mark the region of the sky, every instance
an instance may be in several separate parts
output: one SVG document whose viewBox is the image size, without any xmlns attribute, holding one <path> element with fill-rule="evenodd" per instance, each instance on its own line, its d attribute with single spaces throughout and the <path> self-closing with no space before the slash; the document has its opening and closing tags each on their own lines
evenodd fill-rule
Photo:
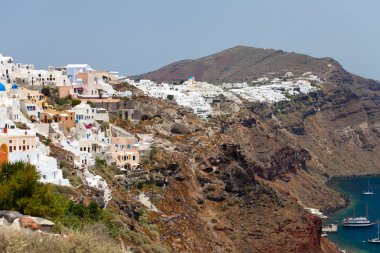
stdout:
<svg viewBox="0 0 380 253">
<path fill-rule="evenodd" d="M 369 78 L 380 80 L 380 22 L 378 14 L 380 7 L 380 0 L 215 0 L 75 0 L 17 0 L 5 1 L 1 2 L 0 43 L 0 53 L 14 58 L 15 62 L 35 64 L 37 68 L 46 68 L 50 65 L 61 66 L 71 63 L 87 63 L 96 69 L 117 70 L 123 75 L 139 74 L 154 70 L 178 60 L 197 58 L 212 54 L 237 45 L 279 49 L 286 51 L 302 53 L 317 57 L 331 57 L 339 61 L 347 71 Z"/>
</svg>

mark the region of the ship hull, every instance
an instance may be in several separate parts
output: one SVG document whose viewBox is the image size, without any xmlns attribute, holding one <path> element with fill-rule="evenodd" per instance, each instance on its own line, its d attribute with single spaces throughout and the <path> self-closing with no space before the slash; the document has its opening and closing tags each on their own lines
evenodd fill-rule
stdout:
<svg viewBox="0 0 380 253">
<path fill-rule="evenodd" d="M 347 224 L 343 223 L 343 226 L 346 227 L 370 227 L 374 225 L 375 225 L 375 223 L 359 224 Z"/>
</svg>

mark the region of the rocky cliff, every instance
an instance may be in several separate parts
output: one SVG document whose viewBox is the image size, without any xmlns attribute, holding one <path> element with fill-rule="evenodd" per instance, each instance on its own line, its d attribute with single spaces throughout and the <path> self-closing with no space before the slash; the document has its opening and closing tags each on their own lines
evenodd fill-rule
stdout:
<svg viewBox="0 0 380 253">
<path fill-rule="evenodd" d="M 185 79 L 189 75 L 194 75 L 196 79 L 215 83 L 248 81 L 261 76 L 279 76 L 290 71 L 296 75 L 311 71 L 323 79 L 317 92 L 294 97 L 290 100 L 273 104 L 245 102 L 241 105 L 231 104 L 224 105 L 219 109 L 230 112 L 205 121 L 200 120 L 188 109 L 177 106 L 171 102 L 140 96 L 133 98 L 133 103 L 144 111 L 144 120 L 134 127 L 122 122 L 117 122 L 131 131 L 153 133 L 156 137 L 157 155 L 143 166 L 146 170 L 159 176 L 158 184 L 166 187 L 157 206 L 162 213 L 156 221 L 160 228 L 160 241 L 176 252 L 337 252 L 336 248 L 327 241 L 320 238 L 321 220 L 305 212 L 303 207 L 314 207 L 328 212 L 345 205 L 344 199 L 324 184 L 330 177 L 356 174 L 379 173 L 380 164 L 380 85 L 377 81 L 365 79 L 351 74 L 344 70 L 340 64 L 330 58 L 316 59 L 308 56 L 280 51 L 241 47 L 236 47 L 217 54 L 196 60 L 176 62 L 159 70 L 135 77 L 160 81 L 176 81 Z M 119 84 L 118 88 L 123 88 L 124 84 Z"/>
<path fill-rule="evenodd" d="M 132 101 L 145 112 L 145 120 L 133 127 L 127 128 L 131 131 L 155 133 L 155 141 L 158 152 L 153 160 L 143 165 L 151 173 L 158 173 L 160 179 L 154 182 L 165 182 L 165 193 L 161 195 L 157 208 L 162 212 L 156 220 L 160 228 L 160 239 L 162 243 L 169 245 L 174 252 L 284 252 L 337 252 L 332 250 L 324 251 L 321 247 L 320 235 L 321 223 L 320 219 L 304 211 L 300 203 L 311 205 L 323 200 L 324 204 L 318 206 L 326 209 L 345 204 L 340 196 L 325 186 L 322 180 L 314 177 L 308 170 L 312 158 L 309 152 L 297 144 L 286 141 L 286 135 L 280 136 L 261 120 L 255 120 L 255 124 L 247 124 L 243 117 L 257 118 L 249 109 L 242 109 L 235 117 L 228 117 L 232 122 L 221 121 L 217 119 L 207 122 L 199 119 L 186 108 L 180 108 L 170 102 L 144 97 L 136 97 Z M 301 191 L 309 191 L 302 196 Z M 115 122 L 123 126 L 120 120 Z"/>
</svg>

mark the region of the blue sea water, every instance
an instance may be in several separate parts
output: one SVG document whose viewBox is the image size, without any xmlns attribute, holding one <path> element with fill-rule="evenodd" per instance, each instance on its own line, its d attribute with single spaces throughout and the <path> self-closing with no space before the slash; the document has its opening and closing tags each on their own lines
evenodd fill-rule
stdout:
<svg viewBox="0 0 380 253">
<path fill-rule="evenodd" d="M 367 242 L 368 238 L 372 238 L 377 237 L 377 226 L 375 225 L 369 228 L 346 228 L 342 226 L 342 221 L 344 217 L 352 217 L 355 209 L 356 216 L 366 216 L 366 205 L 368 205 L 368 218 L 372 221 L 376 222 L 380 217 L 380 176 L 372 177 L 344 178 L 336 180 L 330 185 L 335 189 L 348 195 L 350 199 L 350 203 L 348 207 L 338 212 L 331 215 L 324 223 L 325 224 L 338 222 L 338 233 L 334 234 L 329 234 L 328 238 L 341 248 L 354 253 L 380 253 L 380 244 L 371 244 Z M 368 181 L 369 179 L 375 195 L 363 195 L 363 191 L 367 189 Z"/>
</svg>

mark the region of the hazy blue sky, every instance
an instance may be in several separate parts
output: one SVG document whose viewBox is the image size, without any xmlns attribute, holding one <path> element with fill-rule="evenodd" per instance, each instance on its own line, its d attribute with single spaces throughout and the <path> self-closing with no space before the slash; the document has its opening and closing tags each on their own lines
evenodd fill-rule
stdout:
<svg viewBox="0 0 380 253">
<path fill-rule="evenodd" d="M 202 57 L 236 45 L 241 45 L 279 49 L 303 53 L 318 57 L 330 56 L 336 59 L 349 71 L 368 77 L 380 80 L 380 21 L 379 16 L 380 0 L 196 0 L 183 1 L 179 0 L 63 0 L 9 0 L 2 1 L 0 29 L 0 53 L 13 56 L 16 62 L 33 63 L 38 67 L 45 68 L 49 65 L 59 66 L 69 63 L 89 63 L 94 68 L 100 69 L 117 70 L 124 74 L 137 74 L 150 71 L 177 60 Z"/>
</svg>

